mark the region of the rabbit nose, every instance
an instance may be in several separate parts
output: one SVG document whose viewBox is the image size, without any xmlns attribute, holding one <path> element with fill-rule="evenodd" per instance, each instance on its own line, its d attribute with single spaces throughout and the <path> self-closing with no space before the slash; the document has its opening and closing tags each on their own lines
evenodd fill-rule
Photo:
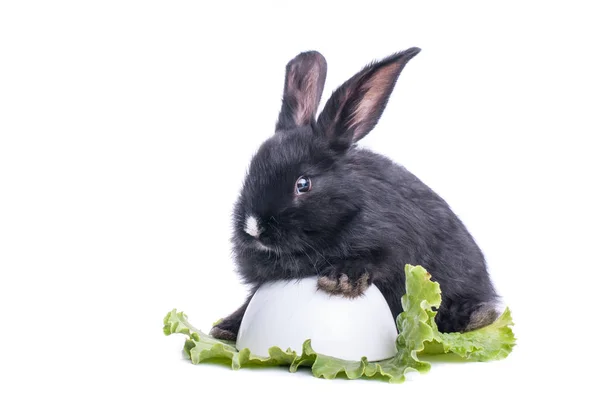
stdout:
<svg viewBox="0 0 600 398">
<path fill-rule="evenodd" d="M 247 216 L 245 223 L 244 231 L 255 238 L 258 238 L 262 232 L 262 230 L 259 226 L 256 217 L 249 215 L 251 216 Z"/>
</svg>

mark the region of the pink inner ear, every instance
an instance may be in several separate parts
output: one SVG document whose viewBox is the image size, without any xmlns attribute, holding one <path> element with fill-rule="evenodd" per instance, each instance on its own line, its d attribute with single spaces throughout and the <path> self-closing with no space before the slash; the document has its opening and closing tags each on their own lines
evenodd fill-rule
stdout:
<svg viewBox="0 0 600 398">
<path fill-rule="evenodd" d="M 399 63 L 393 63 L 379 69 L 362 87 L 366 92 L 352 114 L 348 127 L 355 129 L 353 139 L 355 141 L 359 140 L 362 136 L 368 132 L 369 127 L 369 121 L 380 116 L 376 114 L 383 101 L 401 66 Z"/>
<path fill-rule="evenodd" d="M 298 72 L 297 68 L 293 68 L 288 83 L 288 91 L 297 101 L 297 107 L 294 114 L 294 122 L 299 126 L 309 124 L 316 111 L 318 105 L 319 87 L 318 89 L 320 72 L 318 64 L 313 64 L 305 76 L 298 76 Z"/>
</svg>

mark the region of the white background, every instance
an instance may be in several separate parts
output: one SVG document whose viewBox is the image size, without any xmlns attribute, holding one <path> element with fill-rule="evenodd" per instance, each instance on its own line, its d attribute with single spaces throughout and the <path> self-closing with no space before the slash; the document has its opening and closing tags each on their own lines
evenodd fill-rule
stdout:
<svg viewBox="0 0 600 398">
<path fill-rule="evenodd" d="M 523 392 L 569 391 L 577 396 L 594 395 L 592 361 L 597 354 L 598 190 L 599 28 L 592 2 L 471 2 L 452 2 L 406 6 L 398 2 L 296 2 L 158 2 L 154 1 L 50 2 L 2 2 L 0 9 L 0 372 L 2 396 L 205 396 L 229 390 L 237 396 L 277 393 L 283 396 L 368 396 L 503 396 Z M 207 331 L 213 321 L 233 311 L 246 296 L 229 255 L 230 213 L 249 159 L 261 142 L 271 134 L 279 108 L 286 62 L 301 51 L 316 49 L 327 57 L 329 69 L 324 97 L 366 63 L 412 46 L 423 48 L 404 70 L 379 125 L 361 144 L 386 154 L 412 171 L 451 203 L 486 253 L 494 280 L 514 314 L 518 345 L 508 359 L 492 363 L 442 364 L 402 385 L 365 381 L 328 381 L 279 369 L 233 371 L 221 366 L 193 365 L 181 358 L 182 337 L 162 335 L 162 317 L 173 308 L 185 311 L 195 325 Z"/>
</svg>

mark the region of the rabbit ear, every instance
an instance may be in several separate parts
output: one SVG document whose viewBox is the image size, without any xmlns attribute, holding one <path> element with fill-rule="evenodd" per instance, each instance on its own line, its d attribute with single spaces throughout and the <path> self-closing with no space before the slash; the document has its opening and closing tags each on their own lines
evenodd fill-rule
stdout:
<svg viewBox="0 0 600 398">
<path fill-rule="evenodd" d="M 318 132 L 325 135 L 333 146 L 345 149 L 365 136 L 374 128 L 385 108 L 390 95 L 401 72 L 407 62 L 420 52 L 419 48 L 414 47 L 404 51 L 390 56 L 379 62 L 374 63 L 366 67 L 347 81 L 334 92 L 326 104 L 318 120 Z"/>
<path fill-rule="evenodd" d="M 276 130 L 285 130 L 309 124 L 314 121 L 316 113 L 322 94 L 326 76 L 327 66 L 325 58 L 319 53 L 315 51 L 310 51 L 299 54 L 287 64 L 282 106 L 276 126 Z"/>
</svg>

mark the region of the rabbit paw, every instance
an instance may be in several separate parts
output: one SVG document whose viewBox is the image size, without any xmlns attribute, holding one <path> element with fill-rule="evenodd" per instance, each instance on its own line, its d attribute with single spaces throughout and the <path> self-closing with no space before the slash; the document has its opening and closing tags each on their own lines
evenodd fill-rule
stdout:
<svg viewBox="0 0 600 398">
<path fill-rule="evenodd" d="M 214 338 L 221 340 L 232 341 L 236 341 L 237 337 L 236 333 L 232 331 L 220 328 L 218 326 L 214 326 L 210 331 L 209 334 Z"/>
<path fill-rule="evenodd" d="M 245 307 L 242 308 L 221 321 L 213 325 L 212 329 L 210 330 L 209 335 L 217 339 L 229 341 L 237 341 L 237 336 L 243 315 L 242 309 L 245 311 Z"/>
<path fill-rule="evenodd" d="M 350 298 L 358 297 L 362 295 L 371 284 L 370 276 L 368 272 L 365 272 L 355 275 L 351 272 L 345 273 L 333 268 L 318 278 L 318 282 L 317 284 L 319 289 L 334 295 L 339 295 Z"/>
</svg>

